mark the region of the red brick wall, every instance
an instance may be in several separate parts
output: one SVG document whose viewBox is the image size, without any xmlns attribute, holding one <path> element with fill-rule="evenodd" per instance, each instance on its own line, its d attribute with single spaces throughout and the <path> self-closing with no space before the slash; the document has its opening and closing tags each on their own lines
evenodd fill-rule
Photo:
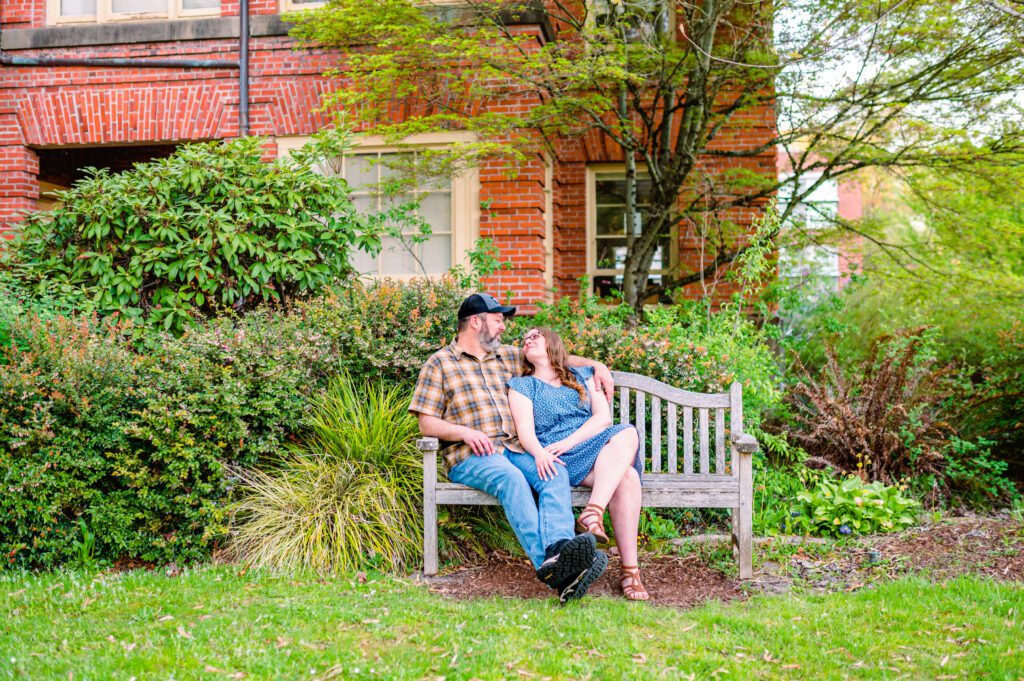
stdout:
<svg viewBox="0 0 1024 681">
<path fill-rule="evenodd" d="M 74 145 L 136 144 L 226 138 L 238 135 L 238 72 L 233 69 L 119 69 L 72 67 L 42 68 L 8 67 L 0 70 L 0 227 L 34 206 L 38 193 L 38 161 L 32 148 Z M 511 178 L 498 162 L 485 164 L 480 173 L 481 237 L 492 239 L 513 268 L 499 272 L 484 283 L 496 294 L 513 293 L 513 302 L 529 310 L 531 304 L 545 297 L 545 176 L 543 160 L 538 156 Z M 250 133 L 270 137 L 308 135 L 327 123 L 324 116 L 315 112 L 321 95 L 334 85 L 319 74 L 335 64 L 330 55 L 319 51 L 296 52 L 289 37 L 254 37 L 250 44 Z M 583 142 L 563 145 L 554 172 L 554 282 L 562 292 L 576 292 L 576 279 L 586 273 L 586 217 L 584 187 L 586 163 L 615 160 L 615 150 L 596 134 Z M 155 44 L 114 45 L 17 52 L 21 56 L 130 57 L 163 57 L 237 60 L 237 39 Z M 0 29 L 45 27 L 45 0 L 0 0 Z M 748 124 L 726 132 L 721 144 L 764 140 L 774 123 L 767 108 L 750 116 Z M 278 0 L 250 0 L 252 14 L 275 14 Z M 737 161 L 732 164 L 774 173 L 773 158 Z M 238 1 L 228 0 L 222 6 L 222 16 L 238 16 Z M 692 262 L 696 251 L 684 240 L 680 244 L 683 261 Z M 530 106 L 531 98 L 501 103 L 512 110 Z M 748 225 L 751 211 L 740 212 L 734 218 Z M 268 159 L 274 155 L 273 147 L 268 147 Z"/>
</svg>

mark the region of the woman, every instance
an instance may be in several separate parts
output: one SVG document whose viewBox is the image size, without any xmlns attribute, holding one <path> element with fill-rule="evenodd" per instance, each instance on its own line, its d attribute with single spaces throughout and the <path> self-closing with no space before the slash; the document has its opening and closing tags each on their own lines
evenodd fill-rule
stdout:
<svg viewBox="0 0 1024 681">
<path fill-rule="evenodd" d="M 559 474 L 559 467 L 564 467 L 572 485 L 583 485 L 592 489 L 589 502 L 577 521 L 577 532 L 591 532 L 602 543 L 608 543 L 603 524 L 605 507 L 609 509 L 621 560 L 621 587 L 628 600 L 646 600 L 650 597 L 639 577 L 637 538 L 641 499 L 640 467 L 637 432 L 632 425 L 613 425 L 609 405 L 603 393 L 595 389 L 592 368 L 568 368 L 568 356 L 558 335 L 547 329 L 532 328 L 524 336 L 522 342 L 523 376 L 509 380 L 509 401 L 520 444 L 535 459 L 539 476 L 544 480 Z"/>
</svg>

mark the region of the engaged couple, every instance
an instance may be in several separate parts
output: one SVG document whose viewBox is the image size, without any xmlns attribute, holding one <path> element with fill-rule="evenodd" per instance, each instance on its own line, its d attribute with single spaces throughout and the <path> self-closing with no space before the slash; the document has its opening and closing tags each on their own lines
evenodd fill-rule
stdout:
<svg viewBox="0 0 1024 681">
<path fill-rule="evenodd" d="M 632 425 L 612 425 L 609 403 L 614 385 L 608 368 L 600 362 L 568 355 L 558 334 L 546 329 L 528 328 L 518 348 L 500 343 L 506 322 L 516 311 L 486 294 L 472 294 L 459 306 L 457 339 L 430 357 L 421 371 L 409 410 L 418 416 L 421 433 L 441 440 L 449 480 L 495 495 L 539 579 L 556 591 L 561 602 L 581 598 L 608 566 L 608 556 L 596 547 L 609 542 L 602 520 L 608 509 L 621 561 L 621 589 L 628 600 L 647 600 L 649 596 L 641 581 L 638 564 L 637 536 L 641 503 L 641 482 L 637 432 Z M 573 484 L 591 488 L 589 501 L 577 520 L 573 515 L 570 492 Z"/>
</svg>

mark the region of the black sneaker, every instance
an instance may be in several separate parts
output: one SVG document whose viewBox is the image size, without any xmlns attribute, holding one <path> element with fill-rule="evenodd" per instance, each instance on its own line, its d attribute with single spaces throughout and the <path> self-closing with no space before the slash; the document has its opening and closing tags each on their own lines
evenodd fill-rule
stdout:
<svg viewBox="0 0 1024 681">
<path fill-rule="evenodd" d="M 536 571 L 537 578 L 542 582 L 549 586 L 553 586 L 553 579 L 555 570 L 561 549 L 570 540 L 566 539 L 562 539 L 547 547 L 545 552 L 546 557 L 543 563 Z"/>
<path fill-rule="evenodd" d="M 581 534 L 567 540 L 562 540 L 552 545 L 547 551 L 549 555 L 537 571 L 538 579 L 555 589 L 560 591 L 563 586 L 583 576 L 593 563 L 596 552 L 596 538 L 590 534 Z"/>
<path fill-rule="evenodd" d="M 581 598 L 586 594 L 589 588 L 603 573 L 607 567 L 609 559 L 607 555 L 602 551 L 597 551 L 592 565 L 586 572 L 580 575 L 573 581 L 563 586 L 559 591 L 559 598 L 561 603 L 563 603 Z"/>
</svg>

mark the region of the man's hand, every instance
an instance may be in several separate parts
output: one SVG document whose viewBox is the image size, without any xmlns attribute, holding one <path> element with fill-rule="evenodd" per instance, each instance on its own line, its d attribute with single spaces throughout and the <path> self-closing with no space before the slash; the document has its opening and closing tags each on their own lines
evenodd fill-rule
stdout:
<svg viewBox="0 0 1024 681">
<path fill-rule="evenodd" d="M 495 449 L 490 438 L 482 432 L 467 427 L 461 432 L 462 441 L 469 445 L 475 455 L 480 456 L 487 456 L 495 453 Z"/>
<path fill-rule="evenodd" d="M 610 371 L 607 366 L 602 363 L 595 361 L 594 368 L 594 375 L 595 387 L 604 393 L 610 404 L 614 393 L 614 381 Z"/>
</svg>

